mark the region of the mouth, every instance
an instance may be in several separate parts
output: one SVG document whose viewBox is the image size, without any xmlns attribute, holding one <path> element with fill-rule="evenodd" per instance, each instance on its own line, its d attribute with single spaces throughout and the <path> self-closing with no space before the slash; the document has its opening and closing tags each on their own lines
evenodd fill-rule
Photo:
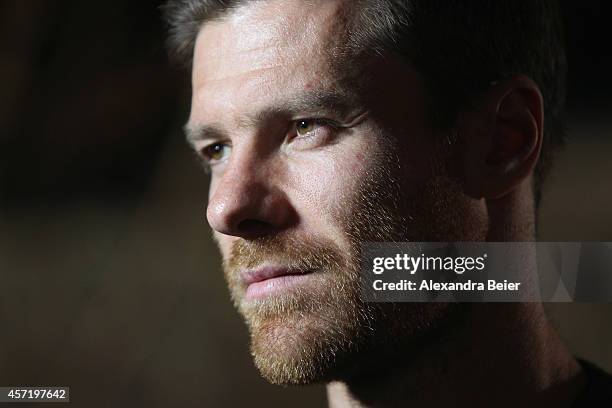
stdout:
<svg viewBox="0 0 612 408">
<path fill-rule="evenodd" d="M 243 283 L 246 288 L 244 299 L 249 300 L 262 299 L 268 296 L 281 293 L 290 290 L 303 282 L 313 272 L 283 267 L 268 266 L 257 269 L 243 271 L 240 275 Z"/>
</svg>

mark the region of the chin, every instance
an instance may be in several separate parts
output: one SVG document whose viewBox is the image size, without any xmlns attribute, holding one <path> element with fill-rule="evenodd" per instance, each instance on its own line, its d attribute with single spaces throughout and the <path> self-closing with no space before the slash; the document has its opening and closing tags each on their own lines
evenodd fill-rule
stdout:
<svg viewBox="0 0 612 408">
<path fill-rule="evenodd" d="M 433 334 L 440 334 L 440 329 L 462 313 L 446 304 L 370 304 L 355 302 L 327 302 L 310 302 L 318 306 L 301 310 L 297 309 L 284 314 L 248 321 L 251 337 L 251 352 L 256 366 L 264 378 L 271 383 L 283 386 L 317 384 L 359 377 L 364 371 L 389 368 L 401 360 L 403 364 L 408 364 L 427 347 L 427 340 Z"/>
<path fill-rule="evenodd" d="M 333 303 L 328 301 L 318 302 L 314 300 L 308 303 L 309 307 L 296 308 L 274 316 L 268 315 L 264 317 L 247 320 L 251 337 L 251 351 L 255 364 L 262 376 L 272 384 L 285 385 L 302 385 L 328 382 L 342 375 L 346 362 L 359 354 L 360 347 L 364 342 L 364 327 L 367 327 L 367 314 L 352 302 L 341 302 L 337 297 Z"/>
</svg>

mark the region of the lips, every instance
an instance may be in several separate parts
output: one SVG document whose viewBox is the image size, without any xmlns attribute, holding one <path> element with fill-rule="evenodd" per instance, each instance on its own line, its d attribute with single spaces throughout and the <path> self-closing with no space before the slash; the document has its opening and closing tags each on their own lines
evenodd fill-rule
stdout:
<svg viewBox="0 0 612 408">
<path fill-rule="evenodd" d="M 310 272 L 297 269 L 282 267 L 275 267 L 269 266 L 256 269 L 244 271 L 241 274 L 242 281 L 246 287 L 245 298 L 250 299 L 262 298 L 270 295 L 288 290 L 303 281 Z"/>
</svg>

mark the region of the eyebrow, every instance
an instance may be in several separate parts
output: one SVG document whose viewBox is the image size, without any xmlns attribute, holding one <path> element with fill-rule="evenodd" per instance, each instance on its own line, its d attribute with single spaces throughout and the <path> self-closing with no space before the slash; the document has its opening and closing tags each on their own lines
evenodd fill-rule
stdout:
<svg viewBox="0 0 612 408">
<path fill-rule="evenodd" d="M 246 117 L 240 124 L 246 127 L 256 126 L 273 118 L 281 116 L 290 117 L 303 114 L 305 119 L 310 115 L 331 114 L 338 118 L 345 118 L 358 107 L 357 96 L 353 93 L 340 90 L 313 90 L 311 91 L 299 92 L 272 102 L 266 107 Z M 198 141 L 210 139 L 223 139 L 227 133 L 220 127 L 210 124 L 198 124 L 192 125 L 188 123 L 183 127 L 187 141 L 192 144 Z"/>
<path fill-rule="evenodd" d="M 199 141 L 213 139 L 224 139 L 225 132 L 219 128 L 213 125 L 199 124 L 192 127 L 188 122 L 183 128 L 187 142 L 193 145 L 194 144 Z"/>
<path fill-rule="evenodd" d="M 346 114 L 348 110 L 354 108 L 357 100 L 356 95 L 342 90 L 313 90 L 311 91 L 299 92 L 275 102 L 268 108 L 263 110 L 257 117 L 265 116 L 269 111 L 273 114 L 278 113 L 314 113 L 323 111 L 339 115 Z"/>
</svg>

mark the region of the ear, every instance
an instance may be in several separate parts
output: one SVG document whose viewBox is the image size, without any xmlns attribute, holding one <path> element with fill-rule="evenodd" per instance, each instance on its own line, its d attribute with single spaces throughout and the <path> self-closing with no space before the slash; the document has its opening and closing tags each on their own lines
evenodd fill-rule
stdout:
<svg viewBox="0 0 612 408">
<path fill-rule="evenodd" d="M 518 75 L 493 84 L 477 100 L 472 109 L 461 113 L 457 125 L 459 136 L 459 173 L 466 193 L 474 198 L 492 199 L 501 197 L 511 192 L 531 176 L 540 154 L 543 135 L 543 98 L 537 84 L 526 76 Z"/>
</svg>

